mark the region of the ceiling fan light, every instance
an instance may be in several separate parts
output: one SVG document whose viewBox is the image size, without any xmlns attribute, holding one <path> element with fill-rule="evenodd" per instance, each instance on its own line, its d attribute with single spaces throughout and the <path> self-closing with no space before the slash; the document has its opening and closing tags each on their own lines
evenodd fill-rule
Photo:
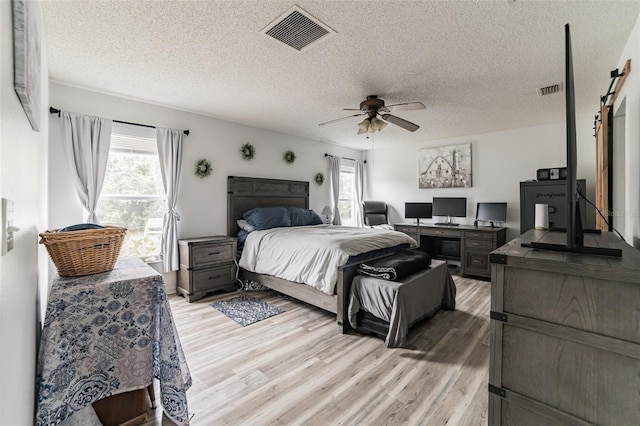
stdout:
<svg viewBox="0 0 640 426">
<path fill-rule="evenodd" d="M 369 118 L 365 118 L 362 122 L 358 124 L 359 130 L 359 134 L 368 132 L 372 123 L 371 122 Z"/>
<path fill-rule="evenodd" d="M 371 132 L 380 131 L 386 127 L 387 123 L 377 118 L 373 118 L 371 121 L 371 127 L 370 125 Z"/>
</svg>

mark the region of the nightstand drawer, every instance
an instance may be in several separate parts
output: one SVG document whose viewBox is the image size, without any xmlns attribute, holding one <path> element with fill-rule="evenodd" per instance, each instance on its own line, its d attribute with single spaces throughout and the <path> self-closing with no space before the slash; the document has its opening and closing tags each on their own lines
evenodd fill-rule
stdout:
<svg viewBox="0 0 640 426">
<path fill-rule="evenodd" d="M 230 265 L 219 267 L 193 271 L 193 291 L 195 292 L 204 290 L 208 290 L 210 291 L 218 287 L 229 287 L 229 284 L 235 282 L 235 269 L 233 264 Z"/>
<path fill-rule="evenodd" d="M 228 261 L 233 259 L 233 242 L 229 243 L 217 244 L 199 246 L 193 247 L 193 255 L 192 266 L 197 267 L 203 265 L 224 261 Z"/>
</svg>

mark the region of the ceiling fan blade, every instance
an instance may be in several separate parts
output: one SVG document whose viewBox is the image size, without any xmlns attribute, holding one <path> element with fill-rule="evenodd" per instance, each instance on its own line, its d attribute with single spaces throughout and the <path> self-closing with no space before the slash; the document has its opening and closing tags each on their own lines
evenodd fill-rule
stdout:
<svg viewBox="0 0 640 426">
<path fill-rule="evenodd" d="M 403 128 L 409 131 L 413 132 L 420 128 L 419 126 L 406 120 L 390 114 L 384 114 L 380 116 L 384 119 L 384 120 Z"/>
<path fill-rule="evenodd" d="M 420 102 L 412 102 L 408 103 L 403 103 L 385 106 L 390 111 L 404 111 L 415 110 L 426 109 L 425 105 Z"/>
<path fill-rule="evenodd" d="M 358 114 L 354 114 L 349 116 L 336 119 L 325 122 L 319 124 L 319 126 L 321 126 L 337 122 L 343 120 L 353 117 L 360 116 L 365 114 L 367 113 L 362 113 Z"/>
<path fill-rule="evenodd" d="M 361 111 L 361 109 L 355 108 L 345 108 L 342 110 L 349 111 Z"/>
</svg>

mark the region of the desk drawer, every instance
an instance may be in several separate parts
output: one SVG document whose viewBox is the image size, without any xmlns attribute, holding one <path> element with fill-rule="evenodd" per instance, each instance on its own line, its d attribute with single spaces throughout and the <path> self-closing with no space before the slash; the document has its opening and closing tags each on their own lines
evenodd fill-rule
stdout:
<svg viewBox="0 0 640 426">
<path fill-rule="evenodd" d="M 472 252 L 470 251 L 466 253 L 465 265 L 466 269 L 466 273 L 473 274 L 478 274 L 484 276 L 488 273 L 490 277 L 489 262 L 489 254 L 485 252 Z"/>
<path fill-rule="evenodd" d="M 409 234 L 413 233 L 414 235 L 417 231 L 417 226 L 405 225 L 395 225 L 394 228 L 396 231 L 403 232 Z"/>
<path fill-rule="evenodd" d="M 415 240 L 417 240 L 417 234 L 418 236 L 417 227 L 415 226 L 402 226 L 396 225 L 393 230 L 404 233 L 409 236 Z"/>
<path fill-rule="evenodd" d="M 467 238 L 486 239 L 490 240 L 494 238 L 493 237 L 494 233 L 490 232 L 482 231 L 465 231 L 464 235 Z"/>
<path fill-rule="evenodd" d="M 471 239 L 466 239 L 465 242 L 465 248 L 475 250 L 483 250 L 490 251 L 493 249 L 493 245 L 491 240 Z"/>
<path fill-rule="evenodd" d="M 228 261 L 233 259 L 233 242 L 228 243 L 197 246 L 193 248 L 193 257 L 192 266 L 195 267 L 202 265 L 224 261 Z"/>
<path fill-rule="evenodd" d="M 229 285 L 234 283 L 235 277 L 235 271 L 234 264 L 230 264 L 226 266 L 193 271 L 193 292 L 218 288 L 228 287 Z"/>
<path fill-rule="evenodd" d="M 460 238 L 461 234 L 460 230 L 441 229 L 431 228 L 422 228 L 420 231 L 421 236 L 422 235 L 444 237 Z"/>
</svg>

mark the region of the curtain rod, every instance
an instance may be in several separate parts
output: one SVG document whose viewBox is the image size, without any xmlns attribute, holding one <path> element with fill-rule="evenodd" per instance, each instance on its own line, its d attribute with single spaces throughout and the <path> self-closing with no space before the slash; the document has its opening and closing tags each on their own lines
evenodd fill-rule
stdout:
<svg viewBox="0 0 640 426">
<path fill-rule="evenodd" d="M 333 155 L 326 153 L 323 155 L 326 157 L 338 157 L 345 160 L 356 161 L 358 160 L 346 157 L 342 157 Z M 366 160 L 362 161 L 366 164 Z"/>
<path fill-rule="evenodd" d="M 149 125 L 137 123 L 123 121 L 117 120 L 111 120 L 114 122 L 118 123 L 131 125 L 149 128 L 156 128 L 156 126 Z M 50 114 L 58 114 L 59 117 L 60 115 L 60 110 L 50 106 L 49 110 Z M 189 135 L 190 131 L 188 129 L 183 131 L 184 135 Z"/>
</svg>

